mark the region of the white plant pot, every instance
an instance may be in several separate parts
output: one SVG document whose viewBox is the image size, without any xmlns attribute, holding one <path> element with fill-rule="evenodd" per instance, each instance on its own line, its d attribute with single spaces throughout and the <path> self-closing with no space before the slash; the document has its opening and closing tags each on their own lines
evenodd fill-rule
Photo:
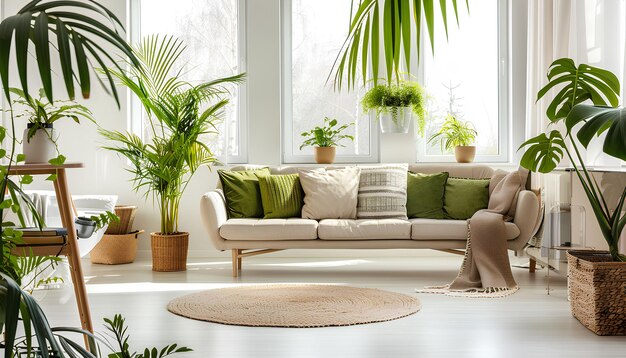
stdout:
<svg viewBox="0 0 626 358">
<path fill-rule="evenodd" d="M 379 117 L 379 121 L 381 133 L 408 133 L 411 121 L 413 120 L 413 113 L 411 107 L 387 107 L 380 113 Z"/>
<path fill-rule="evenodd" d="M 50 127 L 37 129 L 34 135 L 30 138 L 28 138 L 28 128 L 23 131 L 23 140 L 22 144 L 23 148 L 23 153 L 25 156 L 25 163 L 29 164 L 44 163 L 48 163 L 49 160 L 57 157 L 57 152 L 55 142 L 58 137 L 56 132 L 50 124 Z"/>
</svg>

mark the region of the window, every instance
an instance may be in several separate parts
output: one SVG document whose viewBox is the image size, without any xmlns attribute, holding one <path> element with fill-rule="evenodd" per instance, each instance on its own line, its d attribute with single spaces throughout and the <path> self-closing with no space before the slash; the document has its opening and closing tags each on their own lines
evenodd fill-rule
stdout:
<svg viewBox="0 0 626 358">
<path fill-rule="evenodd" d="M 340 143 L 346 147 L 337 147 L 337 162 L 374 162 L 378 160 L 377 136 L 376 122 L 361 110 L 360 101 L 365 91 L 362 87 L 348 93 L 345 89 L 340 92 L 335 92 L 331 82 L 327 83 L 327 78 L 348 31 L 350 15 L 351 0 L 283 0 L 282 6 L 283 26 L 283 80 L 282 86 L 283 148 L 283 162 L 290 163 L 313 162 L 313 149 L 309 147 L 299 150 L 303 137 L 299 134 L 323 123 L 324 117 L 336 118 L 340 124 L 355 122 L 348 132 L 356 138 L 353 142 L 346 140 Z"/>
<path fill-rule="evenodd" d="M 454 18 L 449 16 L 449 27 L 448 42 L 441 21 L 436 22 L 435 35 L 435 52 L 434 59 L 428 44 L 423 49 L 423 84 L 430 96 L 429 105 L 430 120 L 424 138 L 418 143 L 418 161 L 454 161 L 452 154 L 441 149 L 439 143 L 427 144 L 427 139 L 438 130 L 450 108 L 450 99 L 452 98 L 452 110 L 458 113 L 460 118 L 473 124 L 478 133 L 476 140 L 477 152 L 477 161 L 488 162 L 504 162 L 508 160 L 508 124 L 509 120 L 508 105 L 508 56 L 507 1 L 497 0 L 470 1 L 470 15 L 464 6 L 459 6 L 459 27 L 457 27 Z"/>
<path fill-rule="evenodd" d="M 134 44 L 144 35 L 155 34 L 173 35 L 183 40 L 187 48 L 180 61 L 184 66 L 181 73 L 184 80 L 195 82 L 233 75 L 245 71 L 245 43 L 244 39 L 245 7 L 245 0 L 130 0 L 131 30 Z M 247 124 L 245 83 L 233 89 L 229 104 L 223 116 L 224 120 L 218 127 L 219 135 L 207 138 L 207 143 L 214 151 L 220 160 L 229 163 L 242 163 L 246 161 L 246 128 Z M 143 113 L 140 102 L 135 100 L 131 103 L 131 117 L 130 130 L 145 136 Z"/>
</svg>

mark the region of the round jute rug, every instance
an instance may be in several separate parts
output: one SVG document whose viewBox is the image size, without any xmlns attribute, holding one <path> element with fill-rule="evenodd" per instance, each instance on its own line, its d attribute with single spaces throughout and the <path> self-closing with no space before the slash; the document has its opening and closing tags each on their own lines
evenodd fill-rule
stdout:
<svg viewBox="0 0 626 358">
<path fill-rule="evenodd" d="M 281 284 L 279 285 L 253 285 L 209 290 L 180 297 L 171 301 L 167 307 L 170 312 L 193 319 L 233 325 L 277 327 L 296 327 L 300 328 L 355 325 L 393 320 L 416 313 L 422 306 L 417 298 L 402 294 L 375 289 L 333 285 L 299 284 Z"/>
</svg>

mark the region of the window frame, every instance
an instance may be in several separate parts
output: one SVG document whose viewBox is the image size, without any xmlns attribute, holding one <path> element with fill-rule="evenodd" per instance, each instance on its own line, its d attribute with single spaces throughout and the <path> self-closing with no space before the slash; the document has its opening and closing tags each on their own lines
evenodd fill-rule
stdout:
<svg viewBox="0 0 626 358">
<path fill-rule="evenodd" d="M 510 107 L 512 103 L 510 96 L 511 90 L 511 75 L 510 70 L 511 66 L 510 59 L 511 50 L 510 7 L 510 0 L 497 0 L 498 10 L 498 61 L 499 65 L 498 72 L 498 91 L 499 95 L 498 100 L 498 155 L 476 155 L 474 162 L 479 163 L 509 163 L 512 151 L 510 147 L 511 139 L 511 135 L 510 131 L 512 116 Z M 417 162 L 455 162 L 454 154 L 428 155 L 425 154 L 425 149 L 428 138 L 418 138 L 417 142 L 416 159 Z M 426 69 L 422 61 L 417 69 L 418 79 L 423 84 L 425 76 L 424 74 Z M 422 36 L 421 43 L 422 48 L 425 48 L 425 38 Z M 422 33 L 428 33 L 424 23 L 422 26 Z"/>
<path fill-rule="evenodd" d="M 237 155 L 232 155 L 228 153 L 228 141 L 226 144 L 226 155 L 217 158 L 225 164 L 244 164 L 248 162 L 248 126 L 249 122 L 248 111 L 247 80 L 236 86 L 238 101 L 236 111 L 237 129 L 237 142 L 239 149 Z M 237 25 L 238 37 L 237 41 L 238 61 L 238 73 L 244 73 L 247 69 L 247 49 L 246 26 L 247 13 L 246 0 L 237 0 Z M 144 122 L 142 118 L 143 108 L 140 101 L 127 88 L 128 110 L 127 130 L 132 133 L 139 135 L 143 137 Z M 127 6 L 128 20 L 128 36 L 131 43 L 136 44 L 141 40 L 141 0 L 128 0 Z M 228 136 L 228 131 L 219 134 Z M 226 123 L 225 128 L 229 128 Z"/>
<path fill-rule="evenodd" d="M 291 45 L 292 23 L 292 0 L 281 0 L 280 9 L 280 45 L 281 88 L 280 92 L 281 106 L 281 163 L 286 164 L 304 164 L 315 163 L 314 156 L 312 155 L 295 154 L 293 150 L 294 143 L 293 139 L 292 72 L 292 49 Z M 334 163 L 378 163 L 380 160 L 379 137 L 378 123 L 375 115 L 369 113 L 367 115 L 369 119 L 369 155 L 337 155 Z"/>
</svg>

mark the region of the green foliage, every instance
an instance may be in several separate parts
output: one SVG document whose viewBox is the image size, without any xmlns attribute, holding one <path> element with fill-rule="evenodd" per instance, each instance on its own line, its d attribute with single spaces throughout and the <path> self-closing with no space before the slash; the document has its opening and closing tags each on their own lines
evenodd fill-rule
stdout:
<svg viewBox="0 0 626 358">
<path fill-rule="evenodd" d="M 90 121 L 96 123 L 91 111 L 84 106 L 71 101 L 56 101 L 54 104 L 47 100 L 44 90 L 40 89 L 38 98 L 33 97 L 16 88 L 10 88 L 9 91 L 18 97 L 13 100 L 13 105 L 8 111 L 14 112 L 13 106 L 18 105 L 21 113 L 13 116 L 16 118 L 25 117 L 32 125 L 28 132 L 28 140 L 32 137 L 38 129 L 44 129 L 48 124 L 52 124 L 58 120 L 64 118 L 69 118 L 80 124 L 80 119 L 85 119 Z"/>
<path fill-rule="evenodd" d="M 435 141 L 440 141 L 440 145 L 448 151 L 452 150 L 457 146 L 466 146 L 474 144 L 477 133 L 470 121 L 462 121 L 452 114 L 448 114 L 439 131 L 431 136 L 428 141 L 428 143 Z"/>
<path fill-rule="evenodd" d="M 96 229 L 94 230 L 98 230 L 110 224 L 111 223 L 119 223 L 120 219 L 117 215 L 109 211 L 105 211 L 105 212 L 96 216 L 97 215 L 93 215 L 89 218 L 96 223 Z"/>
<path fill-rule="evenodd" d="M 555 60 L 551 65 L 547 75 L 549 82 L 538 92 L 537 100 L 542 98 L 554 88 L 559 88 L 559 91 L 548 106 L 546 114 L 552 123 L 565 119 L 572 110 L 574 106 L 589 100 L 595 105 L 609 105 L 615 108 L 619 103 L 620 83 L 616 76 L 609 71 L 585 64 L 581 64 L 577 67 L 572 59 L 566 58 Z"/>
<path fill-rule="evenodd" d="M 408 81 L 402 81 L 396 84 L 391 83 L 383 85 L 376 85 L 366 92 L 361 102 L 364 111 L 376 110 L 377 114 L 385 113 L 396 107 L 411 107 L 413 112 L 416 116 L 416 121 L 419 135 L 423 135 L 426 122 L 425 115 L 425 102 L 422 88 L 417 83 Z"/>
<path fill-rule="evenodd" d="M 129 171 L 133 174 L 134 191 L 141 191 L 159 202 L 161 217 L 161 234 L 169 234 L 178 232 L 179 205 L 183 193 L 190 179 L 199 168 L 204 166 L 208 167 L 217 160 L 211 150 L 202 140 L 202 136 L 216 133 L 216 123 L 221 121 L 224 108 L 230 101 L 225 97 L 230 93 L 226 86 L 243 82 L 244 74 L 219 79 L 194 85 L 180 80 L 177 73 L 171 74 L 174 65 L 185 49 L 183 42 L 173 37 L 149 36 L 132 52 L 141 60 L 139 66 L 130 66 L 128 70 L 120 71 L 109 69 L 114 76 L 138 97 L 148 115 L 148 124 L 151 132 L 147 141 L 132 133 L 104 130 L 99 131 L 104 137 L 117 145 L 104 147 L 127 158 L 131 164 Z"/>
<path fill-rule="evenodd" d="M 180 347 L 176 344 L 167 345 L 159 350 L 156 348 L 145 348 L 143 353 L 129 352 L 129 337 L 125 323 L 125 319 L 120 315 L 116 314 L 113 319 L 104 318 L 105 327 L 115 338 L 118 345 L 117 352 L 108 355 L 109 358 L 162 358 L 177 353 L 189 352 L 193 350 L 186 347 Z"/>
<path fill-rule="evenodd" d="M 328 147 L 344 146 L 338 143 L 344 139 L 355 140 L 353 135 L 340 134 L 345 130 L 354 125 L 354 123 L 345 124 L 337 127 L 338 121 L 325 116 L 324 122 L 322 127 L 317 126 L 313 129 L 309 131 L 301 133 L 301 136 L 305 138 L 300 148 L 301 149 L 307 146 Z"/>
<path fill-rule="evenodd" d="M 125 55 L 134 63 L 138 62 L 124 38 L 122 23 L 112 12 L 98 2 L 93 0 L 83 1 L 70 0 L 54 1 L 35 0 L 29 2 L 15 15 L 7 17 L 0 24 L 0 77 L 6 98 L 10 100 L 9 84 L 10 74 L 10 63 L 15 63 L 23 92 L 28 94 L 28 63 L 30 42 L 34 45 L 36 61 L 46 97 L 53 102 L 52 61 L 51 51 L 57 53 L 66 90 L 70 100 L 75 98 L 75 80 L 78 84 L 83 98 L 89 98 L 91 86 L 91 70 L 95 64 L 105 67 L 105 62 L 115 63 L 112 56 L 111 48 Z M 105 79 L 109 85 L 97 78 L 107 93 L 111 93 L 119 105 L 118 95 L 111 73 L 105 68 Z M 15 59 L 11 58 L 11 48 L 14 44 Z M 102 44 L 110 46 L 105 49 Z"/>
<path fill-rule="evenodd" d="M 566 129 L 565 135 L 554 129 L 547 135 L 543 133 L 524 142 L 519 149 L 527 147 L 520 164 L 527 169 L 544 173 L 549 173 L 557 167 L 561 159 L 566 155 L 572 165 L 589 201 L 601 231 L 609 247 L 609 251 L 615 261 L 626 262 L 626 256 L 619 253 L 618 245 L 621 233 L 626 225 L 626 215 L 622 215 L 626 194 L 626 187 L 615 208 L 609 208 L 602 192 L 594 177 L 588 172 L 578 146 L 587 147 L 593 138 L 607 132 L 603 145 L 603 151 L 610 156 L 626 160 L 626 141 L 623 136 L 626 131 L 626 120 L 624 108 L 615 108 L 619 103 L 620 84 L 616 76 L 609 71 L 583 64 L 576 66 L 572 59 L 562 58 L 553 62 L 548 73 L 548 83 L 538 92 L 538 100 L 545 96 L 551 89 L 558 89 L 558 93 L 549 104 L 546 114 L 553 124 L 564 122 Z M 594 105 L 584 104 L 590 100 Z"/>
<path fill-rule="evenodd" d="M 348 90 L 353 89 L 357 78 L 357 70 L 363 79 L 364 85 L 370 70 L 376 86 L 381 57 L 384 57 L 387 82 L 391 82 L 394 76 L 399 82 L 399 74 L 403 65 L 408 72 L 412 68 L 411 61 L 412 46 L 416 46 L 418 62 L 420 58 L 423 20 L 425 22 L 433 54 L 434 54 L 435 13 L 433 0 L 352 0 L 352 10 L 348 34 L 335 61 L 329 77 L 334 76 L 335 89 L 341 90 L 343 81 L 347 80 Z M 439 0 L 440 12 L 447 37 L 448 29 L 448 0 Z M 457 0 L 450 0 L 458 26 L 458 7 Z M 469 12 L 469 0 L 465 1 Z M 381 55 L 381 46 L 383 50 Z"/>
<path fill-rule="evenodd" d="M 115 343 L 109 341 L 109 336 L 97 335 L 85 330 L 69 327 L 51 327 L 42 309 L 34 298 L 7 275 L 0 273 L 0 331 L 6 330 L 0 345 L 4 350 L 4 358 L 24 357 L 56 358 L 60 357 L 89 358 L 161 358 L 177 353 L 190 352 L 192 349 L 174 344 L 168 345 L 160 349 L 154 348 L 146 348 L 140 353 L 129 353 L 129 337 L 125 320 L 121 315 L 117 314 L 112 319 L 104 318 L 105 328 L 111 333 Z M 78 343 L 68 337 L 67 334 L 84 336 L 89 343 L 87 349 L 83 348 L 83 343 Z M 17 336 L 19 323 L 25 336 Z M 100 346 L 105 347 L 110 353 L 103 353 Z"/>
</svg>

